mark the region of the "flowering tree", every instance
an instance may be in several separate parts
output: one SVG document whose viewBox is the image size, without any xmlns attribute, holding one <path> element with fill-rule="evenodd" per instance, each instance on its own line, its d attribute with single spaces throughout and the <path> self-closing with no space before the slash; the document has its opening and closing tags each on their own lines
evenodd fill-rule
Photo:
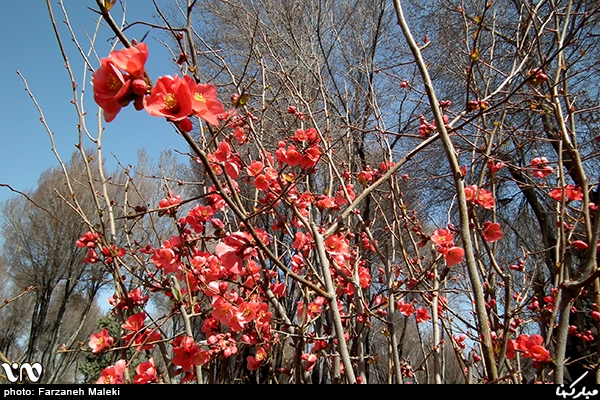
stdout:
<svg viewBox="0 0 600 400">
<path fill-rule="evenodd" d="M 97 1 L 98 14 L 118 40 L 117 48 L 98 61 L 91 78 L 100 128 L 95 138 L 101 162 L 101 132 L 124 113 L 141 111 L 170 123 L 189 148 L 195 183 L 181 181 L 165 190 L 164 198 L 149 207 L 134 207 L 124 198 L 112 198 L 106 188 L 110 177 L 89 181 L 102 223 L 96 224 L 80 213 L 89 230 L 74 245 L 89 252 L 85 262 L 106 270 L 114 280 L 113 311 L 122 323 L 121 337 L 111 337 L 106 330 L 94 333 L 82 351 L 114 353 L 114 363 L 102 372 L 97 383 L 208 382 L 331 382 L 335 383 L 404 382 L 562 382 L 575 378 L 596 362 L 599 282 L 596 263 L 600 229 L 596 213 L 598 144 L 594 114 L 598 91 L 585 86 L 595 61 L 594 32 L 600 14 L 596 2 L 509 2 L 461 4 L 442 2 L 444 20 L 455 22 L 454 44 L 445 30 L 431 31 L 419 43 L 409 23 L 414 16 L 436 21 L 442 11 L 376 1 L 340 5 L 310 2 L 264 6 L 261 2 L 226 2 L 204 10 L 194 1 L 175 5 L 176 16 L 159 26 L 171 36 L 178 74 L 149 76 L 144 65 L 152 55 L 152 44 L 127 38 L 128 26 L 119 26 L 113 18 L 115 1 Z M 134 224 L 167 220 L 170 228 L 139 242 L 132 233 Z M 74 104 L 82 121 L 95 116 L 83 113 L 80 93 L 74 84 Z M 133 370 L 125 350 L 134 349 L 145 359 Z M 202 30 L 198 17 L 230 29 Z M 168 303 L 158 315 L 149 305 L 152 298 Z M 244 46 L 218 49 L 236 38 Z M 295 15 L 297 20 L 279 21 L 280 15 Z M 76 198 L 66 199 L 78 210 Z"/>
</svg>

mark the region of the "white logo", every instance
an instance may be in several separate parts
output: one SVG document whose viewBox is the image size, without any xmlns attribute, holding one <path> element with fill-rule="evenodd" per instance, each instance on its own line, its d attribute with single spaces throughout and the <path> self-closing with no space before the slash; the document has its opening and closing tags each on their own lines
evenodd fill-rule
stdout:
<svg viewBox="0 0 600 400">
<path fill-rule="evenodd" d="M 22 382 L 24 378 L 23 375 L 23 371 L 24 369 L 28 378 L 31 382 L 36 383 L 41 377 L 43 370 L 42 364 L 36 362 L 32 364 L 24 363 L 19 366 L 19 364 L 15 362 L 12 365 L 8 363 L 3 363 L 1 364 L 6 374 L 7 379 L 12 383 L 18 382 Z M 13 375 L 15 371 L 19 372 L 17 376 Z"/>
<path fill-rule="evenodd" d="M 584 386 L 580 392 L 576 393 L 574 386 L 578 383 L 587 375 L 589 371 L 586 371 L 583 375 L 576 380 L 568 387 L 572 389 L 569 393 L 563 389 L 564 385 L 562 383 L 556 390 L 556 396 L 563 397 L 565 400 L 568 396 L 572 396 L 574 400 L 575 399 L 580 398 L 578 397 L 583 396 L 587 399 L 598 394 L 598 390 L 594 389 L 594 390 L 588 392 Z"/>
</svg>

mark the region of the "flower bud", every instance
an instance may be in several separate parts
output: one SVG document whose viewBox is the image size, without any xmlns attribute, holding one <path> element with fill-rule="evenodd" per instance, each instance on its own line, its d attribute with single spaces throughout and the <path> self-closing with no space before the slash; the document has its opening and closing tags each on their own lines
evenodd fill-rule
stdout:
<svg viewBox="0 0 600 400">
<path fill-rule="evenodd" d="M 146 94 L 148 87 L 147 83 L 142 79 L 134 79 L 132 83 L 132 89 L 135 94 L 138 95 L 142 96 Z"/>
</svg>

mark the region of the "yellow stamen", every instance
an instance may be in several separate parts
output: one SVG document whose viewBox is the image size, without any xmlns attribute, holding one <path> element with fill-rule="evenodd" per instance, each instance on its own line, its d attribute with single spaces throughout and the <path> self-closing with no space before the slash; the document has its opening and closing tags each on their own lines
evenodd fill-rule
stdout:
<svg viewBox="0 0 600 400">
<path fill-rule="evenodd" d="M 114 74 L 110 74 L 107 78 L 107 83 L 106 81 L 107 86 L 110 90 L 115 91 L 119 90 L 122 86 L 121 82 L 118 80 Z"/>
<path fill-rule="evenodd" d="M 195 93 L 194 95 L 194 99 L 197 101 L 204 103 L 206 103 L 206 99 L 204 97 L 201 93 Z"/>
<path fill-rule="evenodd" d="M 173 94 L 170 93 L 165 97 L 164 102 L 165 108 L 168 110 L 170 110 L 174 109 L 177 105 L 177 101 L 173 95 Z"/>
</svg>

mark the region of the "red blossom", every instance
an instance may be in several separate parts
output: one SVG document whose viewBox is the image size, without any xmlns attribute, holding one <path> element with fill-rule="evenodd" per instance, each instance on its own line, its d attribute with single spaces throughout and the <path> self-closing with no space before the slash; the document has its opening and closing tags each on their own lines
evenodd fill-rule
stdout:
<svg viewBox="0 0 600 400">
<path fill-rule="evenodd" d="M 305 367 L 305 371 L 308 372 L 312 370 L 316 364 L 318 357 L 314 354 L 310 354 L 304 353 L 306 354 L 302 354 L 301 359 L 305 361 L 306 363 Z"/>
<path fill-rule="evenodd" d="M 488 167 L 490 171 L 490 172 L 495 173 L 502 169 L 505 165 L 506 164 L 502 162 L 498 162 L 494 163 L 491 159 L 488 163 Z"/>
<path fill-rule="evenodd" d="M 192 100 L 192 107 L 193 113 L 212 125 L 217 126 L 219 125 L 219 121 L 218 116 L 225 112 L 224 106 L 218 98 L 215 86 L 208 84 L 197 83 L 190 77 L 185 75 L 184 79 L 188 85 Z"/>
<path fill-rule="evenodd" d="M 144 78 L 144 65 L 148 57 L 148 49 L 146 43 L 139 43 L 134 46 L 120 50 L 115 50 L 110 53 L 110 58 L 118 68 L 126 72 L 134 78 Z"/>
<path fill-rule="evenodd" d="M 181 366 L 184 371 L 189 371 L 193 365 L 203 365 L 209 360 L 209 356 L 207 352 L 200 349 L 198 345 L 195 343 L 193 338 L 188 336 L 178 336 L 173 342 L 173 351 L 175 355 L 172 360 L 173 365 Z"/>
<path fill-rule="evenodd" d="M 182 200 L 181 195 L 174 195 L 172 191 L 168 191 L 168 197 L 164 198 L 159 201 L 158 206 L 161 209 L 167 209 L 166 213 L 170 215 L 174 215 L 178 205 L 180 204 Z"/>
<path fill-rule="evenodd" d="M 157 342 L 161 340 L 162 338 L 161 334 L 155 330 L 151 329 L 144 329 L 144 330 L 133 333 L 127 336 L 134 335 L 134 339 L 132 343 L 133 347 L 140 351 L 152 350 Z M 126 339 L 129 340 L 129 338 Z"/>
<path fill-rule="evenodd" d="M 292 245 L 293 248 L 301 252 L 306 255 L 312 247 L 313 239 L 310 233 L 308 235 L 300 231 L 295 233 L 295 239 Z"/>
<path fill-rule="evenodd" d="M 368 166 L 364 169 L 366 170 L 361 171 L 357 177 L 358 182 L 362 184 L 360 185 L 366 186 L 373 181 L 374 175 L 378 172 L 377 170 L 373 170 Z"/>
<path fill-rule="evenodd" d="M 159 77 L 155 85 L 152 89 L 150 95 L 144 98 L 144 107 L 148 113 L 154 116 L 160 116 L 165 117 L 171 121 L 180 121 L 188 117 L 193 112 L 192 103 L 192 96 L 190 92 L 189 87 L 184 80 L 175 75 L 174 77 L 168 76 Z"/>
<path fill-rule="evenodd" d="M 256 351 L 255 356 L 249 356 L 247 357 L 248 369 L 250 370 L 254 370 L 258 369 L 267 356 L 267 353 L 265 349 L 261 346 Z"/>
<path fill-rule="evenodd" d="M 145 312 L 141 312 L 131 316 L 127 319 L 125 324 L 123 324 L 123 328 L 126 330 L 133 331 L 135 332 L 140 330 L 144 325 L 144 321 L 146 317 L 146 316 Z"/>
<path fill-rule="evenodd" d="M 465 196 L 467 201 L 478 204 L 485 209 L 493 209 L 495 205 L 495 200 L 492 193 L 488 190 L 483 188 L 479 188 L 475 185 L 473 185 L 464 187 L 465 192 Z"/>
<path fill-rule="evenodd" d="M 465 349 L 466 347 L 466 342 L 465 344 L 466 336 L 465 334 L 462 334 L 459 336 L 454 335 L 453 337 L 457 344 L 457 346 L 461 348 L 461 349 Z"/>
<path fill-rule="evenodd" d="M 98 260 L 98 255 L 94 249 L 89 249 L 87 256 L 83 260 L 82 262 L 85 263 L 95 264 Z"/>
<path fill-rule="evenodd" d="M 185 218 L 185 222 L 197 233 L 202 233 L 204 230 L 204 224 L 209 221 L 215 213 L 215 211 L 212 207 L 199 205 L 192 209 Z"/>
<path fill-rule="evenodd" d="M 94 354 L 98 354 L 107 349 L 114 343 L 114 337 L 110 336 L 107 328 L 104 328 L 101 332 L 97 332 L 92 334 L 89 342 L 89 346 Z"/>
<path fill-rule="evenodd" d="M 155 250 L 154 254 L 151 258 L 151 260 L 155 265 L 159 269 L 163 269 L 165 273 L 176 272 L 179 268 L 181 266 L 181 262 L 178 255 L 178 250 L 176 246 L 173 242 L 173 240 L 166 240 L 160 248 Z M 178 239 L 176 236 L 170 239 Z"/>
<path fill-rule="evenodd" d="M 550 354 L 548 350 L 543 347 L 543 340 L 542 336 L 535 334 L 531 335 L 525 334 L 521 334 L 517 339 L 515 345 L 515 350 L 518 350 L 522 352 L 524 357 L 528 358 L 532 358 L 536 362 L 546 362 L 550 360 Z"/>
<path fill-rule="evenodd" d="M 307 142 L 312 142 L 316 140 L 317 138 L 317 133 L 316 129 L 312 128 L 308 128 L 307 130 L 299 129 L 297 129 L 295 133 L 291 138 L 291 140 L 298 143 Z"/>
<path fill-rule="evenodd" d="M 137 366 L 136 371 L 136 375 L 134 378 L 134 384 L 146 384 L 158 381 L 157 380 L 157 372 L 152 357 L 149 360 L 141 363 Z"/>
<path fill-rule="evenodd" d="M 501 239 L 503 237 L 503 233 L 501 227 L 499 223 L 491 223 L 490 221 L 486 221 L 484 224 L 483 234 L 484 238 L 487 242 L 494 242 Z"/>
<path fill-rule="evenodd" d="M 493 195 L 489 190 L 481 188 L 480 190 L 479 188 L 479 194 L 477 198 L 476 203 L 478 204 L 485 209 L 493 209 L 495 205 L 495 201 L 493 197 Z"/>
<path fill-rule="evenodd" d="M 568 184 L 564 189 L 564 194 L 566 202 L 579 201 L 583 200 L 583 194 L 581 188 L 572 184 Z M 553 198 L 554 200 L 558 201 L 562 201 L 563 193 L 563 188 L 557 188 L 550 191 L 549 196 Z"/>
<path fill-rule="evenodd" d="M 474 100 L 472 100 L 467 103 L 467 107 L 468 111 L 483 111 L 487 110 L 490 106 L 489 102 L 484 100 L 478 99 Z"/>
<path fill-rule="evenodd" d="M 410 317 L 415 311 L 414 307 L 412 302 L 406 303 L 404 303 L 402 299 L 401 299 L 396 302 L 396 307 L 398 311 L 402 314 L 407 317 Z"/>
<path fill-rule="evenodd" d="M 92 77 L 92 84 L 94 88 L 94 100 L 104 111 L 104 118 L 106 122 L 110 122 L 114 120 L 117 114 L 120 112 L 121 108 L 129 103 L 128 97 L 131 89 L 131 82 L 129 78 L 122 73 L 111 59 L 103 58 L 101 61 L 101 67 L 95 71 Z"/>
<path fill-rule="evenodd" d="M 529 78 L 527 83 L 531 85 L 537 85 L 543 82 L 544 82 L 548 81 L 548 77 L 544 72 L 542 68 L 533 68 L 528 72 Z"/>
<path fill-rule="evenodd" d="M 317 207 L 318 208 L 322 210 L 337 207 L 337 205 L 334 198 L 333 198 L 329 196 L 322 195 L 318 195 L 315 203 Z"/>
<path fill-rule="evenodd" d="M 367 288 L 370 287 L 372 280 L 370 272 L 368 268 L 364 267 L 359 267 L 358 272 L 360 286 L 363 288 Z"/>
<path fill-rule="evenodd" d="M 253 249 L 251 236 L 245 232 L 237 231 L 225 237 L 215 248 L 215 253 L 220 259 L 222 264 L 226 270 L 233 274 L 237 275 L 241 274 L 243 267 L 243 260 L 251 256 Z"/>
<path fill-rule="evenodd" d="M 126 360 L 118 360 L 115 364 L 105 368 L 101 373 L 99 378 L 96 382 L 96 384 L 123 384 L 123 373 L 126 367 Z"/>
<path fill-rule="evenodd" d="M 553 173 L 553 168 L 547 165 L 548 161 L 546 157 L 537 157 L 531 160 L 532 174 L 534 177 L 543 178 Z"/>
<path fill-rule="evenodd" d="M 424 308 L 418 308 L 416 314 L 416 322 L 418 323 L 425 322 L 431 319 L 431 317 L 429 314 L 428 309 Z"/>
<path fill-rule="evenodd" d="M 475 185 L 469 185 L 471 186 L 467 186 L 464 188 L 465 196 L 467 201 L 472 202 L 476 199 L 477 190 L 477 186 Z"/>
<path fill-rule="evenodd" d="M 320 158 L 322 151 L 318 145 L 314 145 L 306 149 L 305 153 L 300 160 L 300 166 L 303 170 L 307 170 L 315 167 Z"/>
<path fill-rule="evenodd" d="M 576 241 L 571 242 L 571 245 L 577 249 L 580 250 L 585 250 L 589 248 L 588 244 L 583 241 L 579 240 L 574 240 Z"/>
<path fill-rule="evenodd" d="M 242 302 L 238 307 L 236 313 L 237 320 L 242 327 L 254 320 L 256 318 L 259 307 L 259 303 L 255 302 Z"/>
<path fill-rule="evenodd" d="M 430 238 L 433 243 L 439 246 L 446 247 L 452 247 L 454 239 L 452 234 L 450 230 L 446 229 L 437 229 L 431 236 Z"/>
<path fill-rule="evenodd" d="M 252 161 L 246 169 L 248 175 L 255 177 L 259 175 L 263 170 L 264 166 L 263 162 L 254 160 L 256 161 Z"/>
<path fill-rule="evenodd" d="M 450 267 L 458 264 L 463 261 L 464 257 L 464 249 L 460 247 L 454 246 L 447 248 L 442 248 L 438 249 L 443 255 L 447 266 Z"/>
<path fill-rule="evenodd" d="M 91 248 L 95 247 L 100 236 L 98 233 L 94 233 L 88 231 L 80 238 L 76 241 L 76 246 L 80 248 L 86 247 Z"/>
<path fill-rule="evenodd" d="M 343 234 L 336 234 L 328 237 L 325 241 L 325 248 L 328 254 L 332 257 L 334 261 L 337 265 L 341 266 L 345 265 L 346 261 L 352 258 L 350 247 L 348 240 Z"/>
<path fill-rule="evenodd" d="M 146 94 L 148 86 L 144 77 L 144 67 L 148 54 L 147 47 L 143 42 L 132 47 L 111 52 L 110 57 L 102 59 L 100 68 L 96 70 L 92 76 L 92 84 L 94 88 L 94 100 L 104 111 L 104 118 L 106 122 L 111 122 L 123 107 L 133 101 L 136 109 L 140 110 L 142 106 L 142 96 Z"/>
</svg>

